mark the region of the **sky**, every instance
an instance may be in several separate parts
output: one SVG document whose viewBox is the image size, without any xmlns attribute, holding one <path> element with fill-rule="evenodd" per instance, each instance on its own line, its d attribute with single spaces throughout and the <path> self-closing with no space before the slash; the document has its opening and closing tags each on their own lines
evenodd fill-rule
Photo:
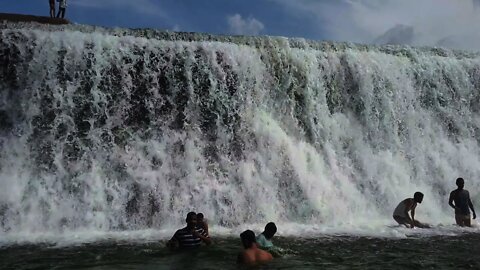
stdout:
<svg viewBox="0 0 480 270">
<path fill-rule="evenodd" d="M 428 46 L 441 46 L 464 49 L 480 50 L 480 34 L 478 30 L 480 23 L 480 0 L 69 0 L 66 16 L 73 23 L 96 25 L 109 27 L 154 28 L 175 31 L 200 32 L 216 34 L 241 35 L 262 35 L 296 37 L 318 40 L 346 41 L 364 43 L 395 43 Z M 49 15 L 48 0 L 0 0 L 0 12 L 42 15 Z"/>
</svg>

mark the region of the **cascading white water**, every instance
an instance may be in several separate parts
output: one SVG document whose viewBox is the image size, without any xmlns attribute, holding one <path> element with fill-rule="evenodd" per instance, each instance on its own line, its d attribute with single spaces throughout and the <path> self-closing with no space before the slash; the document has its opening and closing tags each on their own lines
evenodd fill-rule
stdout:
<svg viewBox="0 0 480 270">
<path fill-rule="evenodd" d="M 417 218 L 432 223 L 453 224 L 452 210 L 446 205 L 449 191 L 455 189 L 455 177 L 463 176 L 476 204 L 480 201 L 479 143 L 480 121 L 480 59 L 478 55 L 442 50 L 394 47 L 368 47 L 349 44 L 328 44 L 278 38 L 253 38 L 197 36 L 161 38 L 162 33 L 134 31 L 85 30 L 78 26 L 52 27 L 30 25 L 2 24 L 0 32 L 0 235 L 59 233 L 65 231 L 122 231 L 171 228 L 180 224 L 188 211 L 203 211 L 212 225 L 230 228 L 247 224 L 277 223 L 377 230 L 393 223 L 390 216 L 397 203 L 417 191 L 425 193 L 424 203 L 417 209 Z"/>
</svg>

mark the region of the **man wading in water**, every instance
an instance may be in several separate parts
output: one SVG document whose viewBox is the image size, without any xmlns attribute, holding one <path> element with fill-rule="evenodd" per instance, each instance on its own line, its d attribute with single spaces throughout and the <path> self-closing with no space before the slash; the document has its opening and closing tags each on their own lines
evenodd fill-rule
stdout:
<svg viewBox="0 0 480 270">
<path fill-rule="evenodd" d="M 187 227 L 177 230 L 171 240 L 167 242 L 167 246 L 174 249 L 178 245 L 181 249 L 201 247 L 202 242 L 210 246 L 211 242 L 209 237 L 204 237 L 204 229 L 197 227 L 197 216 L 195 212 L 188 212 L 186 219 Z"/>
<path fill-rule="evenodd" d="M 458 188 L 450 193 L 449 202 L 450 206 L 455 209 L 455 216 L 456 224 L 462 227 L 466 226 L 471 227 L 471 223 L 469 207 L 472 211 L 473 215 L 473 219 L 476 219 L 476 214 L 471 200 L 468 191 L 464 189 L 464 178 L 457 178 L 456 183 Z"/>
<path fill-rule="evenodd" d="M 399 224 L 411 228 L 417 227 L 422 228 L 429 228 L 428 224 L 423 224 L 418 221 L 414 219 L 415 213 L 415 208 L 417 207 L 417 203 L 422 203 L 424 195 L 420 192 L 415 192 L 414 197 L 412 198 L 408 198 L 399 203 L 395 209 L 393 215 L 394 220 Z M 411 219 L 407 212 L 411 211 Z"/>
</svg>

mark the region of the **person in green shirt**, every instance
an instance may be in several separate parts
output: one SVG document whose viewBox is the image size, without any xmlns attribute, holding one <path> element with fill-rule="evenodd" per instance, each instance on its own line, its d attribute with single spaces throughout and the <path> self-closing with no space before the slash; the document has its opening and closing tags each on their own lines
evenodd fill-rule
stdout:
<svg viewBox="0 0 480 270">
<path fill-rule="evenodd" d="M 265 249 L 267 250 L 274 247 L 274 246 L 271 240 L 277 231 L 277 228 L 274 222 L 269 222 L 265 227 L 264 231 L 256 237 L 256 241 L 258 245 L 261 249 Z"/>
</svg>

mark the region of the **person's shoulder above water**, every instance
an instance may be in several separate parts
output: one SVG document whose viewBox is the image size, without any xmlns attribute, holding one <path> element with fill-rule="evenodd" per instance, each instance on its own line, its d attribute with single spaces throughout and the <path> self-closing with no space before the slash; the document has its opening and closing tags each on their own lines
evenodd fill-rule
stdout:
<svg viewBox="0 0 480 270">
<path fill-rule="evenodd" d="M 250 250 L 245 250 L 240 254 L 239 255 L 238 261 L 241 263 L 248 264 L 262 263 L 270 261 L 273 259 L 273 256 L 268 252 L 258 248 Z"/>
<path fill-rule="evenodd" d="M 249 264 L 262 263 L 267 262 L 273 259 L 273 256 L 269 252 L 259 249 L 257 246 L 255 235 L 252 230 L 248 230 L 241 233 L 240 236 L 244 249 L 238 256 L 237 261 L 240 263 Z"/>
<path fill-rule="evenodd" d="M 256 241 L 259 247 L 264 248 L 266 248 L 273 247 L 273 243 L 269 240 L 267 239 L 263 233 L 261 233 L 256 237 Z"/>
</svg>

